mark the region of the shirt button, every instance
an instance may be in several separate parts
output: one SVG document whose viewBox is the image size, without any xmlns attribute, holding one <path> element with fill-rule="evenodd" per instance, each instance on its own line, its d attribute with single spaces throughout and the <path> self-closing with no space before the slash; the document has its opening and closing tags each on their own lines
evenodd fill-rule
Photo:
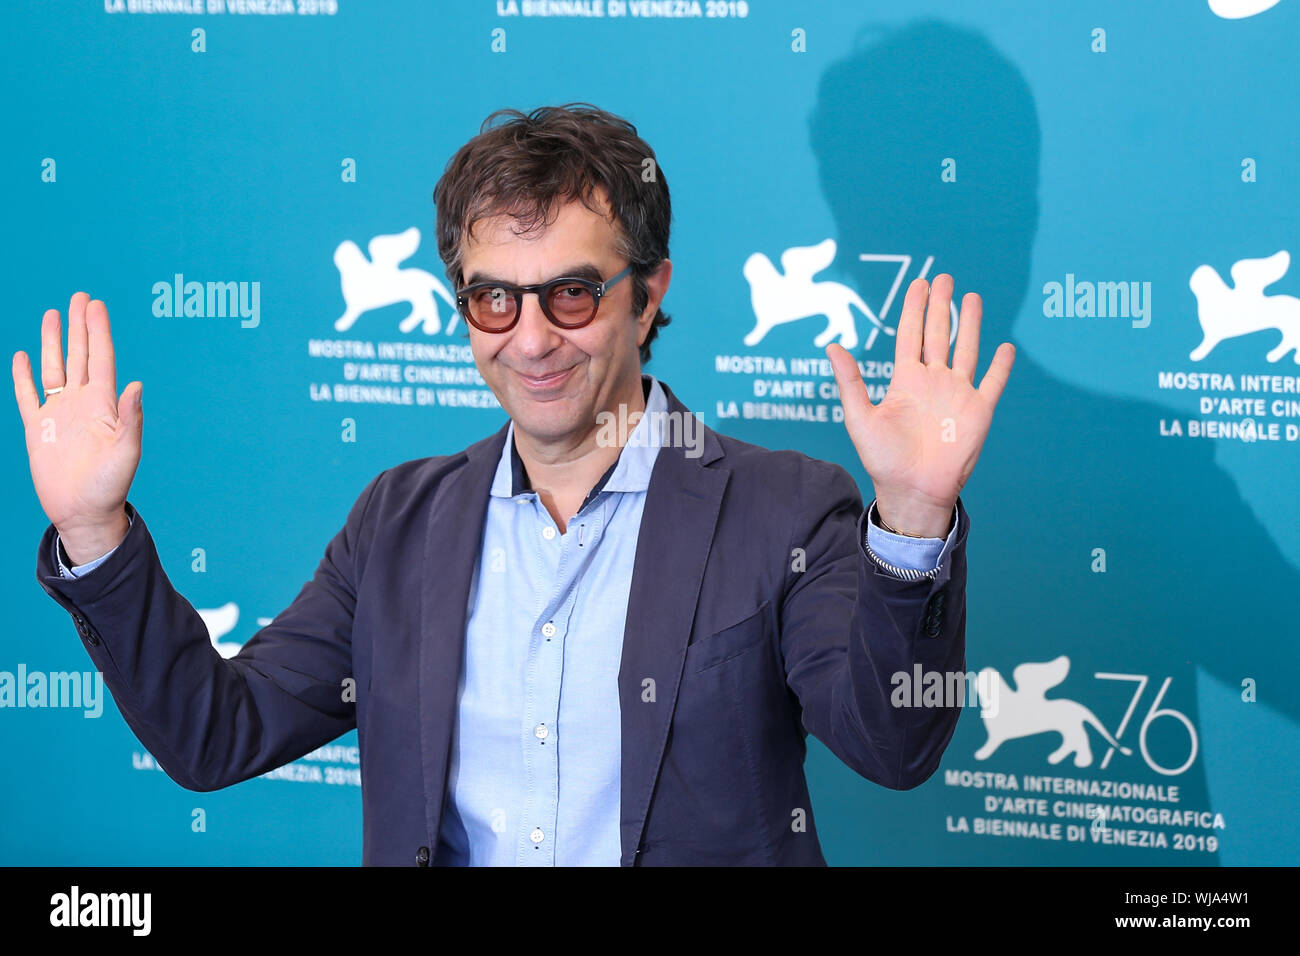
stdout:
<svg viewBox="0 0 1300 956">
<path fill-rule="evenodd" d="M 548 621 L 542 626 L 541 631 L 544 636 L 549 637 L 555 636 L 556 628 L 553 623 Z"/>
<path fill-rule="evenodd" d="M 547 540 L 551 540 L 555 538 L 556 534 L 555 528 L 550 526 L 543 527 L 542 535 Z"/>
<path fill-rule="evenodd" d="M 539 828 L 535 828 L 530 835 L 530 839 L 534 844 L 538 844 L 544 840 L 544 832 Z"/>
<path fill-rule="evenodd" d="M 538 724 L 534 731 L 535 736 L 539 739 L 546 739 L 549 733 L 547 728 L 544 724 Z"/>
</svg>

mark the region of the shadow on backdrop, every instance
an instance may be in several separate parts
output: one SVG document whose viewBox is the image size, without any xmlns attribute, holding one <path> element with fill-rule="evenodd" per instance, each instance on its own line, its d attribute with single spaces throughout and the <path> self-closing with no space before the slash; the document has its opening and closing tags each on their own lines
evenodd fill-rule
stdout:
<svg viewBox="0 0 1300 956">
<path fill-rule="evenodd" d="M 1135 683 L 1095 679 L 1097 671 L 1150 676 L 1124 735 L 1132 756 L 1115 753 L 1101 770 L 1109 745 L 1090 727 L 1091 766 L 1047 762 L 1062 736 L 1047 732 L 1007 741 L 985 761 L 973 756 L 988 738 L 977 710 L 967 707 L 937 775 L 916 791 L 898 795 L 859 781 L 822 749 L 811 750 L 808 767 L 826 856 L 831 864 L 993 864 L 1216 865 L 1220 854 L 946 833 L 949 814 L 1029 819 L 984 811 L 987 791 L 944 786 L 945 768 L 1177 785 L 1180 800 L 1157 806 L 1217 810 L 1207 791 L 1204 730 L 1195 680 L 1198 666 L 1234 688 L 1247 676 L 1268 684 L 1268 697 L 1292 723 L 1300 719 L 1293 597 L 1300 581 L 1214 458 L 1212 442 L 1164 442 L 1155 435 L 1160 406 L 1081 390 L 1020 349 L 978 466 L 962 497 L 971 517 L 967 668 L 996 667 L 1010 684 L 1017 664 L 1069 657 L 1069 675 L 1046 696 L 1083 702 L 1113 733 L 1133 697 Z M 978 381 L 1026 300 L 1038 214 L 1040 135 L 1036 104 L 1025 77 L 979 33 L 928 20 L 891 31 L 866 27 L 853 51 L 824 74 L 809 127 L 823 191 L 836 223 L 839 267 L 859 290 L 882 288 L 882 264 L 858 261 L 859 253 L 906 253 L 914 256 L 910 279 L 926 256 L 956 280 L 956 295 L 978 291 L 984 302 Z M 1172 776 L 1151 770 L 1137 747 L 1138 727 L 1165 677 L 1173 678 L 1161 706 L 1181 710 L 1197 729 L 1199 754 L 1185 772 Z M 1227 830 L 1176 829 L 1225 839 L 1250 827 L 1256 848 L 1276 841 L 1269 825 L 1289 799 L 1280 787 L 1275 798 L 1257 791 L 1255 820 L 1227 819 Z M 1146 740 L 1153 761 L 1175 769 L 1190 755 L 1190 735 L 1175 718 L 1153 721 Z M 892 359 L 894 339 L 881 337 L 869 356 Z M 941 160 L 956 159 L 957 182 L 941 182 Z M 1095 548 L 1106 550 L 1107 572 L 1092 571 Z M 1233 779 L 1222 785 L 1240 793 L 1253 785 Z"/>
</svg>

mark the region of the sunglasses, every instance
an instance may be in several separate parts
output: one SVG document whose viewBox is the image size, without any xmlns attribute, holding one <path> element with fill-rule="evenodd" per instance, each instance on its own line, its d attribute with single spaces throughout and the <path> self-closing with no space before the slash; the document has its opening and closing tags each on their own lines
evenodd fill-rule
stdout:
<svg viewBox="0 0 1300 956">
<path fill-rule="evenodd" d="M 566 330 L 580 329 L 595 320 L 601 298 L 617 283 L 631 273 L 633 268 L 630 263 L 626 268 L 602 282 L 576 277 L 559 277 L 544 283 L 519 286 L 496 282 L 477 283 L 458 290 L 456 296 L 458 308 L 467 321 L 480 331 L 492 333 L 506 332 L 515 326 L 522 311 L 523 295 L 536 292 L 544 315 L 553 325 Z"/>
</svg>

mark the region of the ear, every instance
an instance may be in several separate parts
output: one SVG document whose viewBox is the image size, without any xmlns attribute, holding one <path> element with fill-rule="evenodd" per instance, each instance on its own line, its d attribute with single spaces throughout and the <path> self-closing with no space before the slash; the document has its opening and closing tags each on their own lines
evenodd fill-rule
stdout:
<svg viewBox="0 0 1300 956">
<path fill-rule="evenodd" d="M 648 294 L 646 308 L 637 319 L 637 337 L 638 347 L 643 344 L 652 326 L 654 318 L 667 292 L 671 280 L 672 270 L 671 260 L 665 258 L 652 273 L 645 278 Z"/>
</svg>

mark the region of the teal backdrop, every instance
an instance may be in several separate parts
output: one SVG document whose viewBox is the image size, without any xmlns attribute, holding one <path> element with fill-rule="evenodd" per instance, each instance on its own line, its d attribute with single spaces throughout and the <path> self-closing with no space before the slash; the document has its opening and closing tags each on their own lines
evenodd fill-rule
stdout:
<svg viewBox="0 0 1300 956">
<path fill-rule="evenodd" d="M 876 397 L 887 383 L 901 291 L 912 277 L 946 272 L 985 301 L 981 373 L 1000 340 L 1017 344 L 1017 361 L 965 500 L 970 515 L 968 668 L 1005 679 L 995 715 L 969 701 L 939 771 L 917 790 L 893 793 L 858 777 L 811 737 L 807 766 L 824 851 L 831 864 L 1224 865 L 1297 863 L 1300 637 L 1300 266 L 1286 270 L 1300 239 L 1296 68 L 1300 1 L 1164 0 L 1078 4 L 763 0 L 689 3 L 338 2 L 184 3 L 68 0 L 5 5 L 5 342 L 38 356 L 40 315 L 82 289 L 108 303 L 120 383 L 144 381 L 144 455 L 129 498 L 147 522 L 169 575 L 229 655 L 293 599 L 369 478 L 403 460 L 456 451 L 497 429 L 505 417 L 474 371 L 463 321 L 454 319 L 434 241 L 432 191 L 445 163 L 493 109 L 587 101 L 629 118 L 655 150 L 674 202 L 670 315 L 648 366 L 715 430 L 839 463 L 873 494 L 843 426 L 819 334 L 849 339 Z M 155 767 L 112 703 L 34 707 L 33 679 L 90 667 L 73 624 L 32 578 L 45 520 L 31 485 L 19 416 L 11 404 L 0 481 L 13 523 L 0 553 L 7 621 L 0 638 L 0 864 L 357 864 L 362 850 L 355 733 L 274 773 L 216 793 L 188 793 Z M 784 290 L 813 304 L 808 316 L 776 323 L 762 306 Z"/>
</svg>

